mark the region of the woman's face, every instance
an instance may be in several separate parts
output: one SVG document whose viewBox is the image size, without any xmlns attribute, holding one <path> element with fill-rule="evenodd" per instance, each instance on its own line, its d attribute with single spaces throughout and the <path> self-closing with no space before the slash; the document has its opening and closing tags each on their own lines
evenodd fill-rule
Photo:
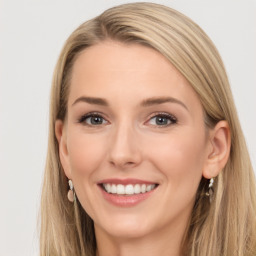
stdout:
<svg viewBox="0 0 256 256">
<path fill-rule="evenodd" d="M 111 41 L 107 41 L 84 50 L 79 56 L 73 67 L 68 104 L 67 118 L 62 131 L 60 142 L 60 152 L 62 164 L 68 178 L 72 179 L 77 196 L 83 207 L 93 220 L 95 224 L 96 234 L 101 232 L 116 237 L 138 237 L 148 235 L 156 235 L 158 231 L 177 230 L 185 228 L 195 200 L 195 196 L 210 149 L 210 145 L 203 119 L 203 109 L 195 92 L 182 75 L 160 54 L 153 49 L 138 45 L 128 45 Z"/>
</svg>

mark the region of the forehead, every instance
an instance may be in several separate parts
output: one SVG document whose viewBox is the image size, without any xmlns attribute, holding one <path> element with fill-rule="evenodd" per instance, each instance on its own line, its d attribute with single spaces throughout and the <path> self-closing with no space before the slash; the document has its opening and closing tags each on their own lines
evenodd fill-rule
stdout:
<svg viewBox="0 0 256 256">
<path fill-rule="evenodd" d="M 71 80 L 71 86 L 70 91 L 69 104 L 77 98 L 83 96 L 109 97 L 114 99 L 122 97 L 126 99 L 130 97 L 132 101 L 137 99 L 158 96 L 168 96 L 175 97 L 190 104 L 201 106 L 198 96 L 185 78 L 181 74 L 165 57 L 155 50 L 151 48 L 136 44 L 126 44 L 110 41 L 106 41 L 88 48 L 81 52 L 74 63 Z"/>
</svg>

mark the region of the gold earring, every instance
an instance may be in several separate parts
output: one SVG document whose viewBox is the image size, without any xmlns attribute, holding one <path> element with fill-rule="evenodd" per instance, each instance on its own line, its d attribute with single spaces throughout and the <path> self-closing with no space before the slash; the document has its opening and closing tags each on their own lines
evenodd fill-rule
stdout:
<svg viewBox="0 0 256 256">
<path fill-rule="evenodd" d="M 69 190 L 67 195 L 68 199 L 70 202 L 74 202 L 76 199 L 76 197 L 73 184 L 72 181 L 73 180 L 69 180 L 68 182 L 70 190 Z"/>
</svg>

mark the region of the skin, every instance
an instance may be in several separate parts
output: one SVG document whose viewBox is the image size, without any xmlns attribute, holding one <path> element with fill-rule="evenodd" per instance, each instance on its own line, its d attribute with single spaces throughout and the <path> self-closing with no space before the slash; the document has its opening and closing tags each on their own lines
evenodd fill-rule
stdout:
<svg viewBox="0 0 256 256">
<path fill-rule="evenodd" d="M 59 141 L 60 157 L 65 173 L 73 182 L 76 194 L 83 207 L 94 221 L 98 249 L 96 255 L 120 255 L 124 256 L 133 255 L 169 255 L 176 256 L 181 255 L 181 243 L 192 209 L 195 199 L 195 195 L 202 176 L 209 178 L 217 176 L 227 161 L 229 152 L 230 138 L 228 126 L 225 121 L 219 122 L 213 130 L 206 129 L 203 117 L 203 109 L 197 95 L 184 77 L 159 53 L 152 49 L 138 45 L 128 45 L 111 41 L 106 41 L 89 48 L 80 53 L 73 67 L 68 104 L 68 111 L 65 123 L 59 120 L 56 123 L 56 135 Z M 101 180 L 110 178 L 133 178 L 151 181 L 159 185 L 152 195 L 141 203 L 131 207 L 119 207 L 111 204 L 104 199 L 97 183 Z M 174 101 L 144 106 L 142 102 L 148 99 L 168 96 L 175 99 Z M 100 113 L 102 124 L 91 124 L 92 119 L 88 118 L 81 123 L 81 117 L 90 112 Z M 108 102 L 108 106 L 76 100 L 81 97 L 95 97 L 103 99 Z M 168 124 L 162 125 L 156 122 L 156 116 L 160 113 L 166 113 L 175 117 L 176 121 L 165 119 Z"/>
</svg>

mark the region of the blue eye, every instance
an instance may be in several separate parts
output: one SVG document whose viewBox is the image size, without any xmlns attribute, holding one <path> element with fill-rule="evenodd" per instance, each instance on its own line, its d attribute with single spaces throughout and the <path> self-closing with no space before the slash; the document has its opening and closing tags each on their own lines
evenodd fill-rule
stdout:
<svg viewBox="0 0 256 256">
<path fill-rule="evenodd" d="M 88 114 L 83 116 L 79 119 L 79 123 L 84 123 L 85 125 L 94 126 L 105 124 L 108 122 L 100 115 L 98 114 Z"/>
<path fill-rule="evenodd" d="M 177 123 L 177 119 L 171 115 L 167 114 L 159 114 L 157 115 L 156 115 L 151 118 L 150 117 L 149 123 L 150 125 L 163 126 L 168 126 L 168 125 Z"/>
</svg>

